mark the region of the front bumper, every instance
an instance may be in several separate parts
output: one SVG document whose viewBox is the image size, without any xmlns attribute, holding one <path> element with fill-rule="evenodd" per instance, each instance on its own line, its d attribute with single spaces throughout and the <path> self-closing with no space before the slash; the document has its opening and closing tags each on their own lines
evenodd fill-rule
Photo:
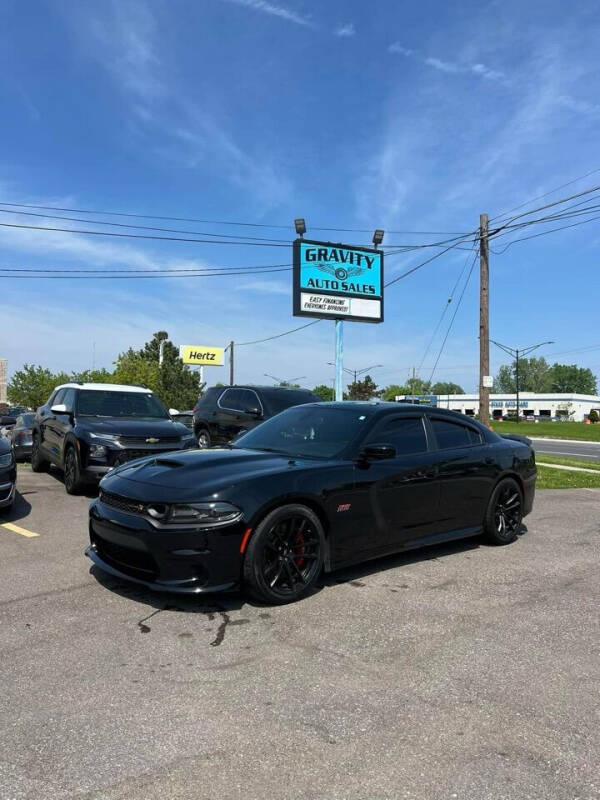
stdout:
<svg viewBox="0 0 600 800">
<path fill-rule="evenodd" d="M 14 481 L 0 482 L 0 508 L 4 508 L 10 506 L 14 501 L 16 490 L 16 482 Z"/>
<path fill-rule="evenodd" d="M 31 457 L 32 447 L 32 442 L 30 441 L 22 444 L 15 443 L 13 446 L 14 453 L 17 460 L 29 459 Z"/>
<path fill-rule="evenodd" d="M 529 515 L 533 509 L 533 503 L 534 503 L 537 472 L 523 481 L 524 492 L 523 501 L 523 516 Z"/>
<path fill-rule="evenodd" d="M 216 529 L 190 530 L 160 530 L 155 528 L 143 517 L 124 512 L 104 504 L 98 499 L 91 503 L 89 523 L 90 544 L 85 553 L 96 565 L 111 575 L 140 584 L 154 590 L 184 594 L 195 594 L 227 591 L 239 585 L 240 580 L 242 557 L 239 551 L 244 529 L 242 522 Z"/>
</svg>

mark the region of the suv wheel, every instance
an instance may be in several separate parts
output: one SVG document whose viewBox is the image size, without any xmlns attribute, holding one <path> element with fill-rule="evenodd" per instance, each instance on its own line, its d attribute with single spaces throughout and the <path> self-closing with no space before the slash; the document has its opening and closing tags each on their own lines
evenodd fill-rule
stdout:
<svg viewBox="0 0 600 800">
<path fill-rule="evenodd" d="M 48 462 L 41 456 L 40 449 L 40 443 L 39 436 L 35 435 L 34 434 L 32 443 L 31 464 L 31 468 L 34 473 L 44 472 L 48 467 Z"/>
<path fill-rule="evenodd" d="M 64 465 L 64 482 L 65 488 L 68 494 L 78 494 L 83 487 L 83 483 L 81 479 L 81 472 L 78 455 L 76 449 L 71 446 L 66 451 Z"/>
<path fill-rule="evenodd" d="M 209 433 L 207 429 L 203 428 L 198 430 L 197 439 L 199 449 L 205 449 L 211 447 L 211 438 Z"/>
</svg>

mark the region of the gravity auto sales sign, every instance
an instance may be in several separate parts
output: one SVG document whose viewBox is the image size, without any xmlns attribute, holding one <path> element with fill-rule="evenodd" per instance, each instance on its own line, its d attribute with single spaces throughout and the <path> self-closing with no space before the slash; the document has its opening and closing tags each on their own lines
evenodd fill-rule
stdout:
<svg viewBox="0 0 600 800">
<path fill-rule="evenodd" d="M 344 319 L 378 323 L 383 321 L 383 252 L 374 249 L 300 239 L 296 239 L 293 244 L 293 312 L 295 316 L 306 316 L 330 319 Z"/>
</svg>

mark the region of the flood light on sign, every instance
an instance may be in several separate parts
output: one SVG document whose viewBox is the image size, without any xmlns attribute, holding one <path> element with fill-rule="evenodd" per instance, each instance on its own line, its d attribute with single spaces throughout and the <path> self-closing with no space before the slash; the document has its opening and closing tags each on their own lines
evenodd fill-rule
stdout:
<svg viewBox="0 0 600 800">
<path fill-rule="evenodd" d="M 375 246 L 379 246 L 382 242 L 384 237 L 384 230 L 380 229 L 376 229 L 374 232 L 372 241 Z"/>
<path fill-rule="evenodd" d="M 301 236 L 306 233 L 306 226 L 305 219 L 299 218 L 294 220 L 295 229 L 297 234 Z"/>
</svg>

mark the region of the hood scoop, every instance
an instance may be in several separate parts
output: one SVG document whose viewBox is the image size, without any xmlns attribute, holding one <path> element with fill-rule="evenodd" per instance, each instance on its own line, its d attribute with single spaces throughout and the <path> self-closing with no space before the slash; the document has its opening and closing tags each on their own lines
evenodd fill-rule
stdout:
<svg viewBox="0 0 600 800">
<path fill-rule="evenodd" d="M 174 468 L 184 466 L 182 462 L 174 459 L 164 458 L 159 457 L 150 462 L 147 466 L 159 466 L 172 467 Z"/>
</svg>

